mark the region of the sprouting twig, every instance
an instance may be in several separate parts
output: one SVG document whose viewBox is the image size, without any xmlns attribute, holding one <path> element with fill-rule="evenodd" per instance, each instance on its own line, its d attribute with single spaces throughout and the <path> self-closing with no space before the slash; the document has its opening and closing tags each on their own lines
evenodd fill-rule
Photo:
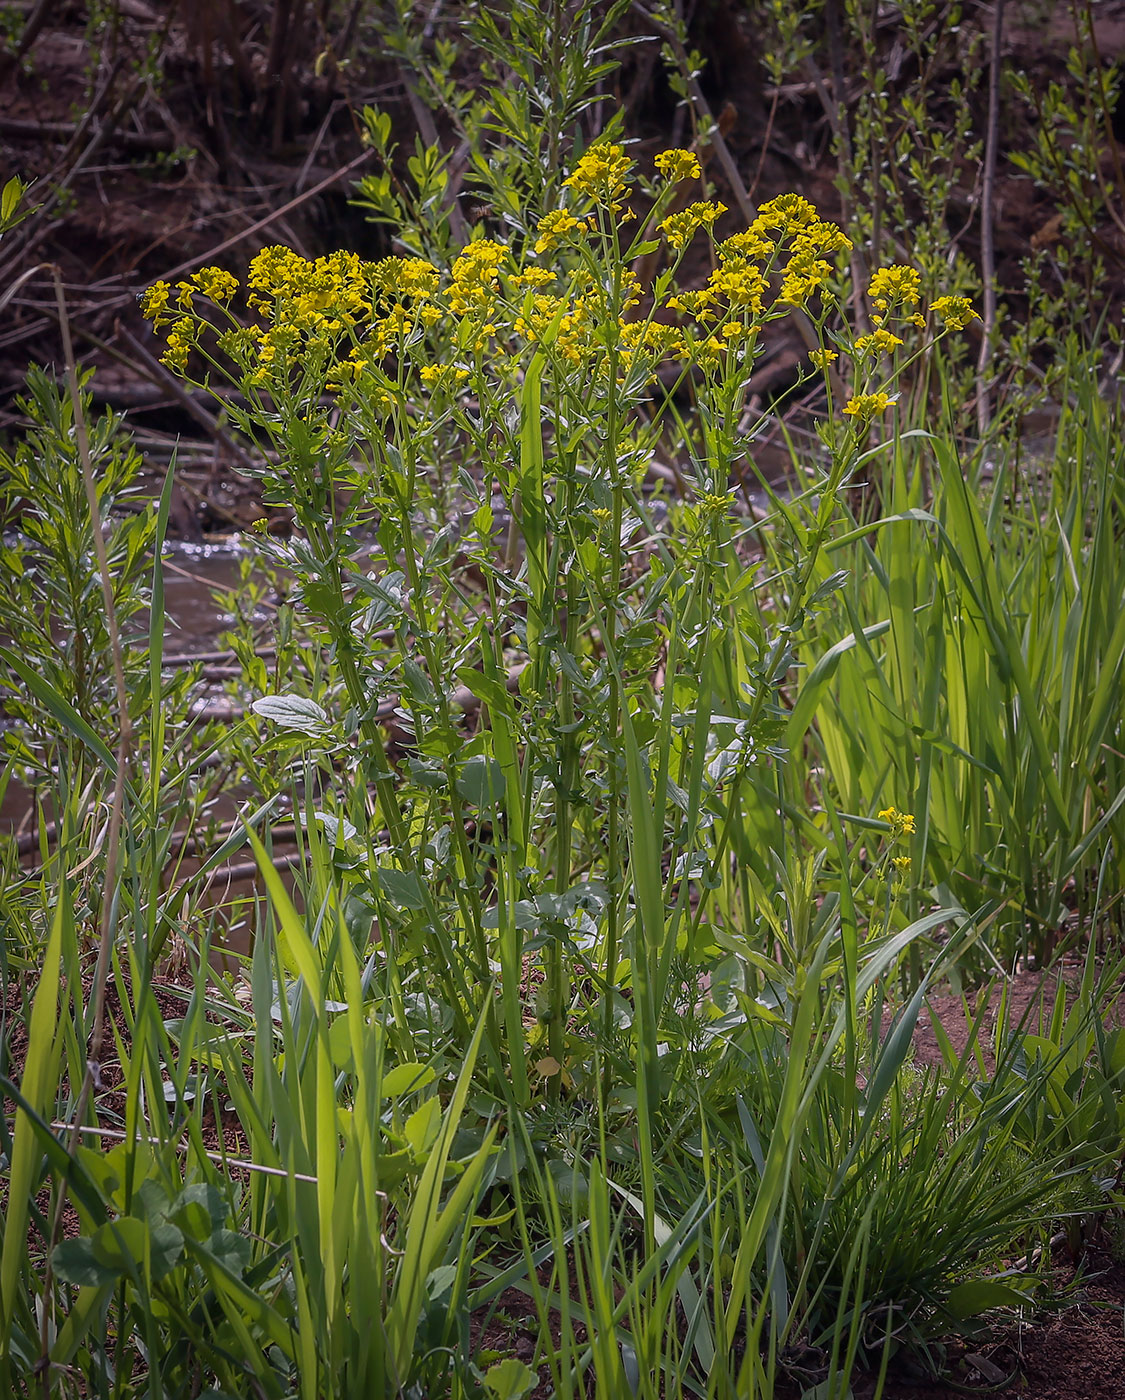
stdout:
<svg viewBox="0 0 1125 1400">
<path fill-rule="evenodd" d="M 990 360 L 996 313 L 995 261 L 993 230 L 997 147 L 999 131 L 999 98 L 1004 7 L 1004 0 L 995 0 L 989 83 L 988 117 L 981 199 L 981 264 L 983 287 L 983 302 L 982 331 L 977 364 L 977 414 L 979 435 L 983 438 L 987 432 L 990 419 L 990 401 L 986 378 Z"/>
</svg>

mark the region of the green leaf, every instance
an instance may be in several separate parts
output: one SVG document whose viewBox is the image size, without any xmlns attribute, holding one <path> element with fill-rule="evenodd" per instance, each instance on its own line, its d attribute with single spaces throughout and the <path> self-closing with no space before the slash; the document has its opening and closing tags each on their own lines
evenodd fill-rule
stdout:
<svg viewBox="0 0 1125 1400">
<path fill-rule="evenodd" d="M 3 1246 L 0 1252 L 0 1356 L 7 1350 L 27 1256 L 27 1228 L 31 1203 L 36 1191 L 41 1153 L 32 1116 L 49 1117 L 59 1085 L 58 1064 L 61 1037 L 57 1033 L 59 1017 L 59 993 L 64 944 L 75 937 L 68 885 L 64 880 L 42 961 L 30 1017 L 28 1047 L 20 1088 L 28 1108 L 17 1111 L 9 1153 L 7 1193 L 3 1223 Z"/>
<path fill-rule="evenodd" d="M 425 1087 L 435 1079 L 435 1072 L 431 1067 L 417 1062 L 406 1062 L 395 1066 L 385 1073 L 382 1080 L 382 1093 L 385 1098 L 393 1099 Z"/>
<path fill-rule="evenodd" d="M 520 1400 L 530 1392 L 538 1382 L 538 1376 L 527 1365 L 515 1358 L 508 1357 L 490 1367 L 484 1378 L 484 1383 L 490 1394 L 498 1400 Z"/>
<path fill-rule="evenodd" d="M 493 809 L 504 797 L 506 783 L 501 766 L 496 760 L 482 755 L 476 755 L 466 762 L 456 783 L 457 792 L 471 805 L 479 810 Z"/>
<path fill-rule="evenodd" d="M 85 1287 L 94 1287 L 115 1282 L 124 1270 L 120 1267 L 102 1262 L 95 1254 L 92 1238 L 81 1237 L 62 1241 L 53 1252 L 52 1263 L 56 1275 L 63 1282 Z"/>
<path fill-rule="evenodd" d="M 994 1308 L 1027 1306 L 1029 1299 L 1027 1294 L 1007 1284 L 994 1279 L 976 1279 L 964 1282 L 953 1289 L 949 1296 L 946 1306 L 948 1312 L 956 1321 L 962 1321 Z"/>
<path fill-rule="evenodd" d="M 5 185 L 0 200 L 0 222 L 6 225 L 14 215 L 22 197 L 25 187 L 19 176 L 12 176 Z"/>
<path fill-rule="evenodd" d="M 404 1135 L 416 1159 L 422 1161 L 436 1140 L 441 1126 L 441 1109 L 439 1100 L 434 1096 L 423 1102 L 421 1106 L 410 1115 L 404 1126 Z"/>
<path fill-rule="evenodd" d="M 219 1189 L 212 1184 L 194 1183 L 184 1189 L 174 1203 L 170 1213 L 183 1232 L 200 1241 L 207 1241 L 222 1224 L 226 1216 L 226 1207 Z"/>
<path fill-rule="evenodd" d="M 398 909 L 423 910 L 426 906 L 426 901 L 418 878 L 414 873 L 401 871 L 394 868 L 379 866 L 378 871 L 379 881 L 384 895 L 388 902 Z"/>
<path fill-rule="evenodd" d="M 211 1257 L 232 1275 L 240 1276 L 249 1265 L 251 1256 L 250 1242 L 238 1233 L 229 1229 L 220 1229 L 215 1231 L 209 1242 L 208 1247 Z"/>
<path fill-rule="evenodd" d="M 252 708 L 256 714 L 284 728 L 312 735 L 324 734 L 329 728 L 328 716 L 321 706 L 311 699 L 293 695 L 264 696 L 253 703 Z"/>
</svg>

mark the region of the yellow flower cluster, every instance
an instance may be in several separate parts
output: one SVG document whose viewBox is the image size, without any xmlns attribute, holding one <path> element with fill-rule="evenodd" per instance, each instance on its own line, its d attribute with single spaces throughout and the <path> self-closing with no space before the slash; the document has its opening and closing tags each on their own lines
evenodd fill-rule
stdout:
<svg viewBox="0 0 1125 1400">
<path fill-rule="evenodd" d="M 930 312 L 941 318 L 945 327 L 952 330 L 962 330 L 974 319 L 980 319 L 978 314 L 972 307 L 969 298 L 962 296 L 943 296 L 934 301 L 930 307 Z"/>
<path fill-rule="evenodd" d="M 828 256 L 851 251 L 854 245 L 837 224 L 827 221 L 815 220 L 799 226 L 792 243 L 793 254 L 813 253 L 821 256 Z"/>
<path fill-rule="evenodd" d="M 677 183 L 688 178 L 700 178 L 702 174 L 700 163 L 696 155 L 690 151 L 673 148 L 659 153 L 655 158 L 654 163 L 656 168 L 668 183 Z"/>
<path fill-rule="evenodd" d="M 549 285 L 557 280 L 557 274 L 546 268 L 530 266 L 517 273 L 513 273 L 508 279 L 513 287 L 521 289 L 533 288 L 538 289 Z"/>
<path fill-rule="evenodd" d="M 717 245 L 717 265 L 701 288 L 657 299 L 650 314 L 631 319 L 644 291 L 631 275 L 611 308 L 608 287 L 621 284 L 563 257 L 557 267 L 517 263 L 507 245 L 484 237 L 468 243 L 445 270 L 419 257 L 391 257 L 372 263 L 343 252 L 309 260 L 280 245 L 264 249 L 252 260 L 247 279 L 248 305 L 261 316 L 258 325 L 241 326 L 229 312 L 217 345 L 239 365 L 248 382 L 283 394 L 291 382 L 341 391 L 361 380 L 372 403 L 390 387 L 383 362 L 406 367 L 433 391 L 453 390 L 471 376 L 472 356 L 488 352 L 489 362 L 519 369 L 521 348 L 547 343 L 557 361 L 591 375 L 615 357 L 619 379 L 649 377 L 664 358 L 692 362 L 706 374 L 746 372 L 763 321 L 824 292 L 835 278 L 837 258 L 853 246 L 839 226 L 820 219 L 814 204 L 794 193 L 764 203 L 749 227 Z M 634 169 L 622 146 L 604 141 L 589 147 L 564 183 L 578 209 L 558 208 L 539 218 L 532 242 L 535 257 L 545 259 L 573 238 L 595 240 L 598 224 L 589 204 L 619 213 Z M 208 266 L 174 286 L 159 281 L 141 297 L 141 313 L 168 332 L 163 362 L 184 373 L 206 322 L 194 307 L 197 296 L 226 309 L 238 290 L 238 281 L 226 270 Z M 893 352 L 902 344 L 900 323 L 919 322 L 920 273 L 913 267 L 892 266 L 876 271 L 868 289 L 877 309 L 873 331 L 853 342 L 855 358 Z M 682 252 L 701 229 L 712 233 L 726 206 L 702 200 L 666 216 L 658 226 L 672 250 Z M 884 390 L 859 393 L 867 385 L 861 376 L 843 411 L 862 428 L 893 405 Z M 670 184 L 703 175 L 693 152 L 674 148 L 655 156 L 656 171 Z M 941 297 L 929 309 L 946 329 L 963 329 L 976 315 L 965 297 Z M 827 371 L 847 342 L 833 335 L 832 347 L 811 351 L 810 362 Z M 770 278 L 780 277 L 780 293 L 770 307 Z M 687 321 L 667 324 L 659 318 L 670 310 Z"/>
<path fill-rule="evenodd" d="M 700 201 L 692 204 L 682 211 L 671 215 L 662 221 L 659 226 L 671 247 L 678 251 L 683 250 L 691 241 L 697 231 L 702 227 L 711 228 L 717 219 L 726 212 L 726 206 L 719 202 L 711 201 Z"/>
<path fill-rule="evenodd" d="M 449 297 L 450 309 L 457 315 L 479 314 L 491 311 L 494 307 L 499 286 L 499 269 L 509 255 L 506 246 L 492 240 L 479 239 L 466 246 L 453 264 Z"/>
<path fill-rule="evenodd" d="M 859 337 L 855 342 L 855 350 L 861 354 L 868 354 L 889 353 L 903 344 L 903 340 L 884 328 L 880 327 L 871 334 Z"/>
<path fill-rule="evenodd" d="M 534 250 L 537 255 L 552 252 L 568 235 L 576 230 L 585 228 L 585 222 L 577 218 L 567 210 L 562 209 L 551 212 L 539 219 L 537 226 L 538 237 L 534 245 Z"/>
<path fill-rule="evenodd" d="M 817 209 L 805 198 L 793 192 L 778 196 L 760 207 L 757 217 L 751 225 L 751 229 L 779 229 L 783 237 L 817 222 Z"/>
<path fill-rule="evenodd" d="M 153 321 L 156 330 L 169 319 L 165 314 L 171 290 L 168 282 L 161 280 L 146 290 L 140 297 L 140 313 L 144 319 Z"/>
<path fill-rule="evenodd" d="M 767 287 L 766 279 L 760 269 L 749 261 L 724 263 L 712 273 L 708 281 L 708 290 L 713 296 L 724 299 L 732 310 L 747 311 L 754 315 L 761 315 L 764 308 L 764 297 Z"/>
<path fill-rule="evenodd" d="M 810 250 L 804 250 L 792 256 L 786 268 L 779 294 L 780 301 L 803 307 L 812 295 L 828 282 L 832 275 L 833 270 L 830 264 Z"/>
<path fill-rule="evenodd" d="M 853 416 L 863 423 L 869 423 L 874 417 L 883 413 L 892 405 L 893 399 L 884 391 L 861 394 L 849 400 L 843 410 L 846 415 Z"/>
<path fill-rule="evenodd" d="M 566 187 L 598 204 L 608 207 L 616 212 L 620 207 L 618 201 L 625 192 L 627 179 L 633 163 L 624 153 L 623 147 L 614 143 L 599 142 L 589 148 L 580 159 L 573 173 L 563 182 Z"/>
<path fill-rule="evenodd" d="M 276 245 L 261 251 L 251 262 L 247 281 L 253 293 L 248 299 L 250 305 L 310 335 L 333 335 L 356 324 L 371 313 L 371 292 L 366 265 L 353 253 L 339 252 L 309 260 L 282 246 Z"/>
<path fill-rule="evenodd" d="M 394 301 L 407 297 L 413 300 L 427 300 L 437 293 L 440 283 L 440 274 L 435 266 L 424 259 L 412 258 L 388 257 L 374 264 L 366 264 L 365 270 L 373 290 Z"/>
<path fill-rule="evenodd" d="M 877 812 L 878 819 L 886 823 L 891 827 L 892 835 L 897 838 L 906 835 L 914 835 L 916 828 L 915 819 L 912 814 L 903 812 L 892 806 Z"/>
<path fill-rule="evenodd" d="M 792 235 L 791 251 L 779 295 L 779 301 L 802 306 L 829 281 L 834 270 L 826 258 L 851 250 L 853 244 L 836 224 L 817 219 L 815 207 L 798 195 L 780 197 L 763 208 L 751 229 L 758 225 L 763 229 L 779 226 L 781 220 L 782 236 Z"/>
<path fill-rule="evenodd" d="M 686 359 L 689 353 L 688 343 L 682 331 L 676 326 L 650 320 L 631 322 L 625 322 L 620 325 L 620 358 L 622 369 L 628 369 L 637 359 L 643 357 L 654 365 L 665 359 Z"/>
<path fill-rule="evenodd" d="M 765 261 L 773 257 L 776 250 L 775 242 L 758 228 L 753 225 L 746 230 L 730 237 L 717 246 L 717 250 L 720 260 L 728 262 L 738 260 Z"/>
<path fill-rule="evenodd" d="M 216 302 L 225 305 L 230 301 L 239 288 L 238 280 L 231 274 L 223 269 L 213 266 L 203 269 L 192 276 L 190 281 L 203 295 Z"/>
<path fill-rule="evenodd" d="M 908 306 L 914 306 L 919 301 L 921 277 L 917 269 L 906 265 L 894 265 L 875 271 L 869 286 L 869 295 L 874 305 L 881 311 L 886 311 L 892 303 Z"/>
<path fill-rule="evenodd" d="M 419 372 L 419 377 L 424 384 L 433 387 L 451 388 L 469 379 L 469 371 L 463 367 L 443 365 L 428 365 L 422 367 Z"/>
<path fill-rule="evenodd" d="M 160 358 L 162 363 L 168 367 L 182 373 L 186 368 L 191 350 L 196 343 L 197 333 L 195 322 L 189 317 L 184 317 L 176 322 L 167 336 L 166 347 Z"/>
<path fill-rule="evenodd" d="M 596 335 L 598 318 L 595 305 L 584 294 L 568 298 L 539 293 L 531 295 L 513 321 L 514 332 L 531 344 L 541 343 L 552 330 L 551 343 L 555 349 L 570 365 L 580 365 L 598 352 L 599 344 Z"/>
</svg>

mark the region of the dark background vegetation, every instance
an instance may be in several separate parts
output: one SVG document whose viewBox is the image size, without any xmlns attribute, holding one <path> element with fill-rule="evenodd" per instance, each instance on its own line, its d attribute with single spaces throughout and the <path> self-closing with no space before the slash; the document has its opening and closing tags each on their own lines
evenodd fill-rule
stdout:
<svg viewBox="0 0 1125 1400">
<path fill-rule="evenodd" d="M 148 284 L 217 260 L 239 273 L 258 247 L 282 241 L 309 256 L 344 246 L 372 258 L 390 252 L 389 234 L 352 203 L 355 179 L 378 172 L 378 157 L 363 146 L 360 112 L 371 103 L 391 114 L 401 161 L 419 136 L 427 143 L 450 137 L 444 114 L 426 104 L 418 57 L 456 40 L 471 4 L 393 5 L 359 0 L 212 0 L 168 5 L 142 0 L 81 4 L 38 1 L 0 6 L 0 174 L 33 180 L 34 213 L 0 248 L 0 285 L 24 278 L 0 325 L 0 432 L 20 422 L 13 401 L 29 364 L 61 361 L 50 276 L 38 265 L 58 263 L 65 279 L 80 357 L 97 368 L 97 398 L 129 412 L 135 429 L 223 441 L 202 401 L 186 394 L 154 359 L 135 297 Z M 958 106 L 968 103 L 982 148 L 989 135 L 987 70 L 995 9 L 982 5 L 914 7 L 916 29 L 909 32 L 896 5 L 876 5 L 867 10 L 868 53 L 856 38 L 856 17 L 838 0 L 807 7 L 797 67 L 782 74 L 775 6 L 731 0 L 688 0 L 679 10 L 697 66 L 699 89 L 755 202 L 792 188 L 807 194 L 830 217 L 848 216 L 839 154 L 850 139 L 849 118 L 878 71 L 892 120 L 900 102 L 924 82 L 933 132 L 955 131 Z M 1042 254 L 1050 282 L 1053 256 L 1077 214 L 1067 206 L 1066 170 L 1038 180 L 1011 159 L 1033 148 L 1042 111 L 1015 90 L 1021 73 L 1033 93 L 1082 87 L 1067 65 L 1071 46 L 1109 65 L 1125 51 L 1125 4 L 1007 3 L 1002 36 L 991 261 L 1000 291 L 1019 307 L 1027 256 Z M 693 132 L 661 49 L 668 33 L 659 14 L 634 3 L 621 22 L 620 64 L 603 86 L 605 102 L 588 113 L 582 141 L 618 106 L 640 151 L 690 143 Z M 1114 177 L 1120 173 L 1107 140 L 1098 159 L 1104 187 L 1076 217 L 1106 268 L 1101 287 L 1116 298 L 1125 244 Z M 947 205 L 949 248 L 981 269 L 982 159 L 967 149 Z M 783 390 L 792 365 L 784 355 L 761 371 L 763 391 Z M 489 216 L 464 188 L 456 197 L 464 228 Z M 736 207 L 720 161 L 707 167 L 719 198 Z M 1125 108 L 1113 95 L 1104 119 L 1118 138 L 1125 127 Z M 475 58 L 467 52 L 454 64 L 457 78 L 472 85 Z M 928 72 L 919 73 L 917 34 L 935 51 Z M 400 41 L 404 18 L 421 45 L 412 51 Z M 195 523 L 223 527 L 204 505 Z M 453 150 L 453 187 L 466 162 Z M 864 174 L 865 153 L 854 149 L 853 168 Z"/>
</svg>

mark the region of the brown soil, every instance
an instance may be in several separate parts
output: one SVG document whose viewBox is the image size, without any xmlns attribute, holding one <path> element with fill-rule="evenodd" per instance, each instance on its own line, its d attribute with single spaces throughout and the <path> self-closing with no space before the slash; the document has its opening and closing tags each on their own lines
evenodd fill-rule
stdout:
<svg viewBox="0 0 1125 1400">
<path fill-rule="evenodd" d="M 971 1341 L 955 1340 L 943 1347 L 942 1381 L 931 1381 L 890 1370 L 884 1400 L 956 1400 L 968 1393 L 1004 1400 L 1125 1400 L 1125 1269 L 1119 1254 L 1091 1248 L 1080 1268 L 1062 1266 L 1054 1272 L 1053 1285 L 1067 1299 L 1062 1307 L 992 1327 Z M 874 1393 L 874 1380 L 868 1376 L 854 1385 L 855 1400 L 868 1400 Z"/>
<path fill-rule="evenodd" d="M 1068 1008 L 1081 984 L 1083 969 L 1078 958 L 1067 958 L 1050 974 L 1023 968 L 1004 983 L 967 994 L 965 998 L 947 992 L 927 998 L 925 1015 L 919 1018 L 914 1037 L 915 1062 L 922 1067 L 937 1067 L 945 1063 L 933 1023 L 938 1022 L 957 1055 L 962 1055 L 969 1043 L 971 1025 L 976 1024 L 975 1050 L 979 1051 L 981 1067 L 987 1072 L 992 1066 L 992 1048 L 999 1018 L 1003 1013 L 1008 1027 L 1022 1026 L 1027 1034 L 1046 1034 L 1060 979 L 1065 986 Z M 1119 985 L 1117 993 L 1108 995 L 1103 1005 L 1106 1025 L 1125 1026 L 1125 989 Z"/>
</svg>

